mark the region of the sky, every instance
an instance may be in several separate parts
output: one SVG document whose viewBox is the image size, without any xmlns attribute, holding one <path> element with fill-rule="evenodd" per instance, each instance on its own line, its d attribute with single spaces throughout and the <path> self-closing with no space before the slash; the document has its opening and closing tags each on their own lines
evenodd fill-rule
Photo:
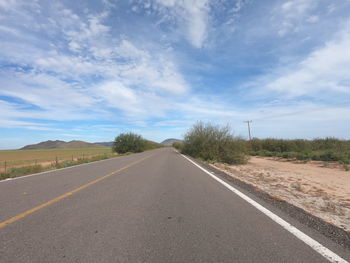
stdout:
<svg viewBox="0 0 350 263">
<path fill-rule="evenodd" d="M 220 125 L 229 124 L 235 135 L 247 138 L 248 134 L 246 120 L 251 120 L 252 136 L 260 138 L 313 138 L 330 136 L 350 140 L 350 0 L 295 0 L 285 1 L 231 0 L 80 0 L 74 1 L 0 0 L 0 149 L 15 149 L 28 144 L 48 140 L 83 140 L 91 142 L 111 141 L 121 132 L 133 132 L 158 142 L 168 138 L 181 138 L 192 125 L 198 121 Z"/>
</svg>

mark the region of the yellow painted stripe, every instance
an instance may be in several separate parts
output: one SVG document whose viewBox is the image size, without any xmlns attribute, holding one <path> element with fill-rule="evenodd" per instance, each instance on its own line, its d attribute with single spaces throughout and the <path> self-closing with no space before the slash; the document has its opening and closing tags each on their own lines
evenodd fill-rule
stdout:
<svg viewBox="0 0 350 263">
<path fill-rule="evenodd" d="M 70 196 L 82 190 L 99 182 L 120 172 L 131 167 L 132 166 L 143 161 L 152 156 L 153 155 L 151 155 L 131 163 L 106 175 L 99 178 L 95 180 L 81 186 L 75 189 L 55 198 L 49 201 L 35 207 L 17 215 L 11 218 L 0 223 L 0 228 L 2 228 L 23 218 L 35 212 L 51 205 L 60 201 L 65 198 Z"/>
</svg>

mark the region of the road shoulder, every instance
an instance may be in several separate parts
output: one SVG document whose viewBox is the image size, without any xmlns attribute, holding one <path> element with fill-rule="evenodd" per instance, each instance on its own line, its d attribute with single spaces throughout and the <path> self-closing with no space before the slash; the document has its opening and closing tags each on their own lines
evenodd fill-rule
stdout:
<svg viewBox="0 0 350 263">
<path fill-rule="evenodd" d="M 350 234 L 342 229 L 331 224 L 307 212 L 300 208 L 286 202 L 286 201 L 278 199 L 252 185 L 244 182 L 216 168 L 205 162 L 192 158 L 190 158 L 204 168 L 211 172 L 216 176 L 228 183 L 233 185 L 243 192 L 259 202 L 262 202 L 264 206 L 272 207 L 280 217 L 289 217 L 304 226 L 310 228 L 338 245 L 346 252 L 350 250 Z"/>
</svg>

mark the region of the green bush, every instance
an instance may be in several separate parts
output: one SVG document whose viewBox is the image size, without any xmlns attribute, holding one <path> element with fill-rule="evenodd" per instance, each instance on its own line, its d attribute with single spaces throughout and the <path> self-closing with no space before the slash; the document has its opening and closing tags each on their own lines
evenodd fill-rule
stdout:
<svg viewBox="0 0 350 263">
<path fill-rule="evenodd" d="M 282 158 L 290 158 L 290 153 L 289 152 L 286 152 L 282 153 Z"/>
<path fill-rule="evenodd" d="M 172 148 L 173 147 L 178 150 L 181 151 L 182 151 L 183 147 L 183 143 L 181 142 L 175 142 L 172 144 Z"/>
<path fill-rule="evenodd" d="M 140 152 L 144 151 L 146 144 L 145 140 L 139 135 L 132 133 L 123 133 L 118 136 L 115 139 L 113 143 L 112 150 L 118 153 L 122 153 L 133 152 L 133 153 Z"/>
<path fill-rule="evenodd" d="M 261 139 L 254 138 L 249 142 L 247 142 L 247 147 L 251 150 L 250 154 L 256 156 L 275 156 L 292 159 L 303 160 L 313 160 L 329 162 L 330 161 L 336 161 L 344 163 L 350 162 L 350 140 L 341 140 L 334 138 L 328 137 L 323 139 L 319 138 L 312 140 L 296 139 L 292 140 L 274 139 L 273 138 Z"/>
<path fill-rule="evenodd" d="M 305 153 L 301 152 L 296 154 L 296 159 L 299 160 L 309 160 L 309 156 Z"/>
<path fill-rule="evenodd" d="M 149 150 L 158 148 L 163 147 L 161 144 L 146 140 L 142 138 L 142 136 L 132 133 L 123 133 L 118 136 L 115 139 L 113 143 L 112 149 L 114 152 L 121 153 L 125 153 L 129 152 L 133 153 L 142 152 L 146 150 Z"/>
<path fill-rule="evenodd" d="M 247 162 L 246 154 L 247 150 L 246 146 L 246 142 L 239 138 L 235 138 L 231 133 L 229 126 L 221 127 L 199 122 L 192 127 L 185 135 L 182 150 L 183 153 L 194 157 L 209 161 L 214 161 L 223 162 L 231 164 L 241 164 Z"/>
</svg>

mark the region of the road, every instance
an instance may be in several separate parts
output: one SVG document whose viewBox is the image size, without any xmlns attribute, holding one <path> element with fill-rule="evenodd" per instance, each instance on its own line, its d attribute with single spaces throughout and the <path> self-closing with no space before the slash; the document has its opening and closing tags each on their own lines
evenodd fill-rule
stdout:
<svg viewBox="0 0 350 263">
<path fill-rule="evenodd" d="M 0 262 L 168 262 L 329 262 L 328 260 L 247 202 L 229 190 L 171 148 L 165 148 L 121 157 L 17 179 L 0 182 Z M 346 260 L 350 258 L 348 252 L 294 221 L 286 215 L 280 214 L 289 222 L 319 241 Z"/>
</svg>

